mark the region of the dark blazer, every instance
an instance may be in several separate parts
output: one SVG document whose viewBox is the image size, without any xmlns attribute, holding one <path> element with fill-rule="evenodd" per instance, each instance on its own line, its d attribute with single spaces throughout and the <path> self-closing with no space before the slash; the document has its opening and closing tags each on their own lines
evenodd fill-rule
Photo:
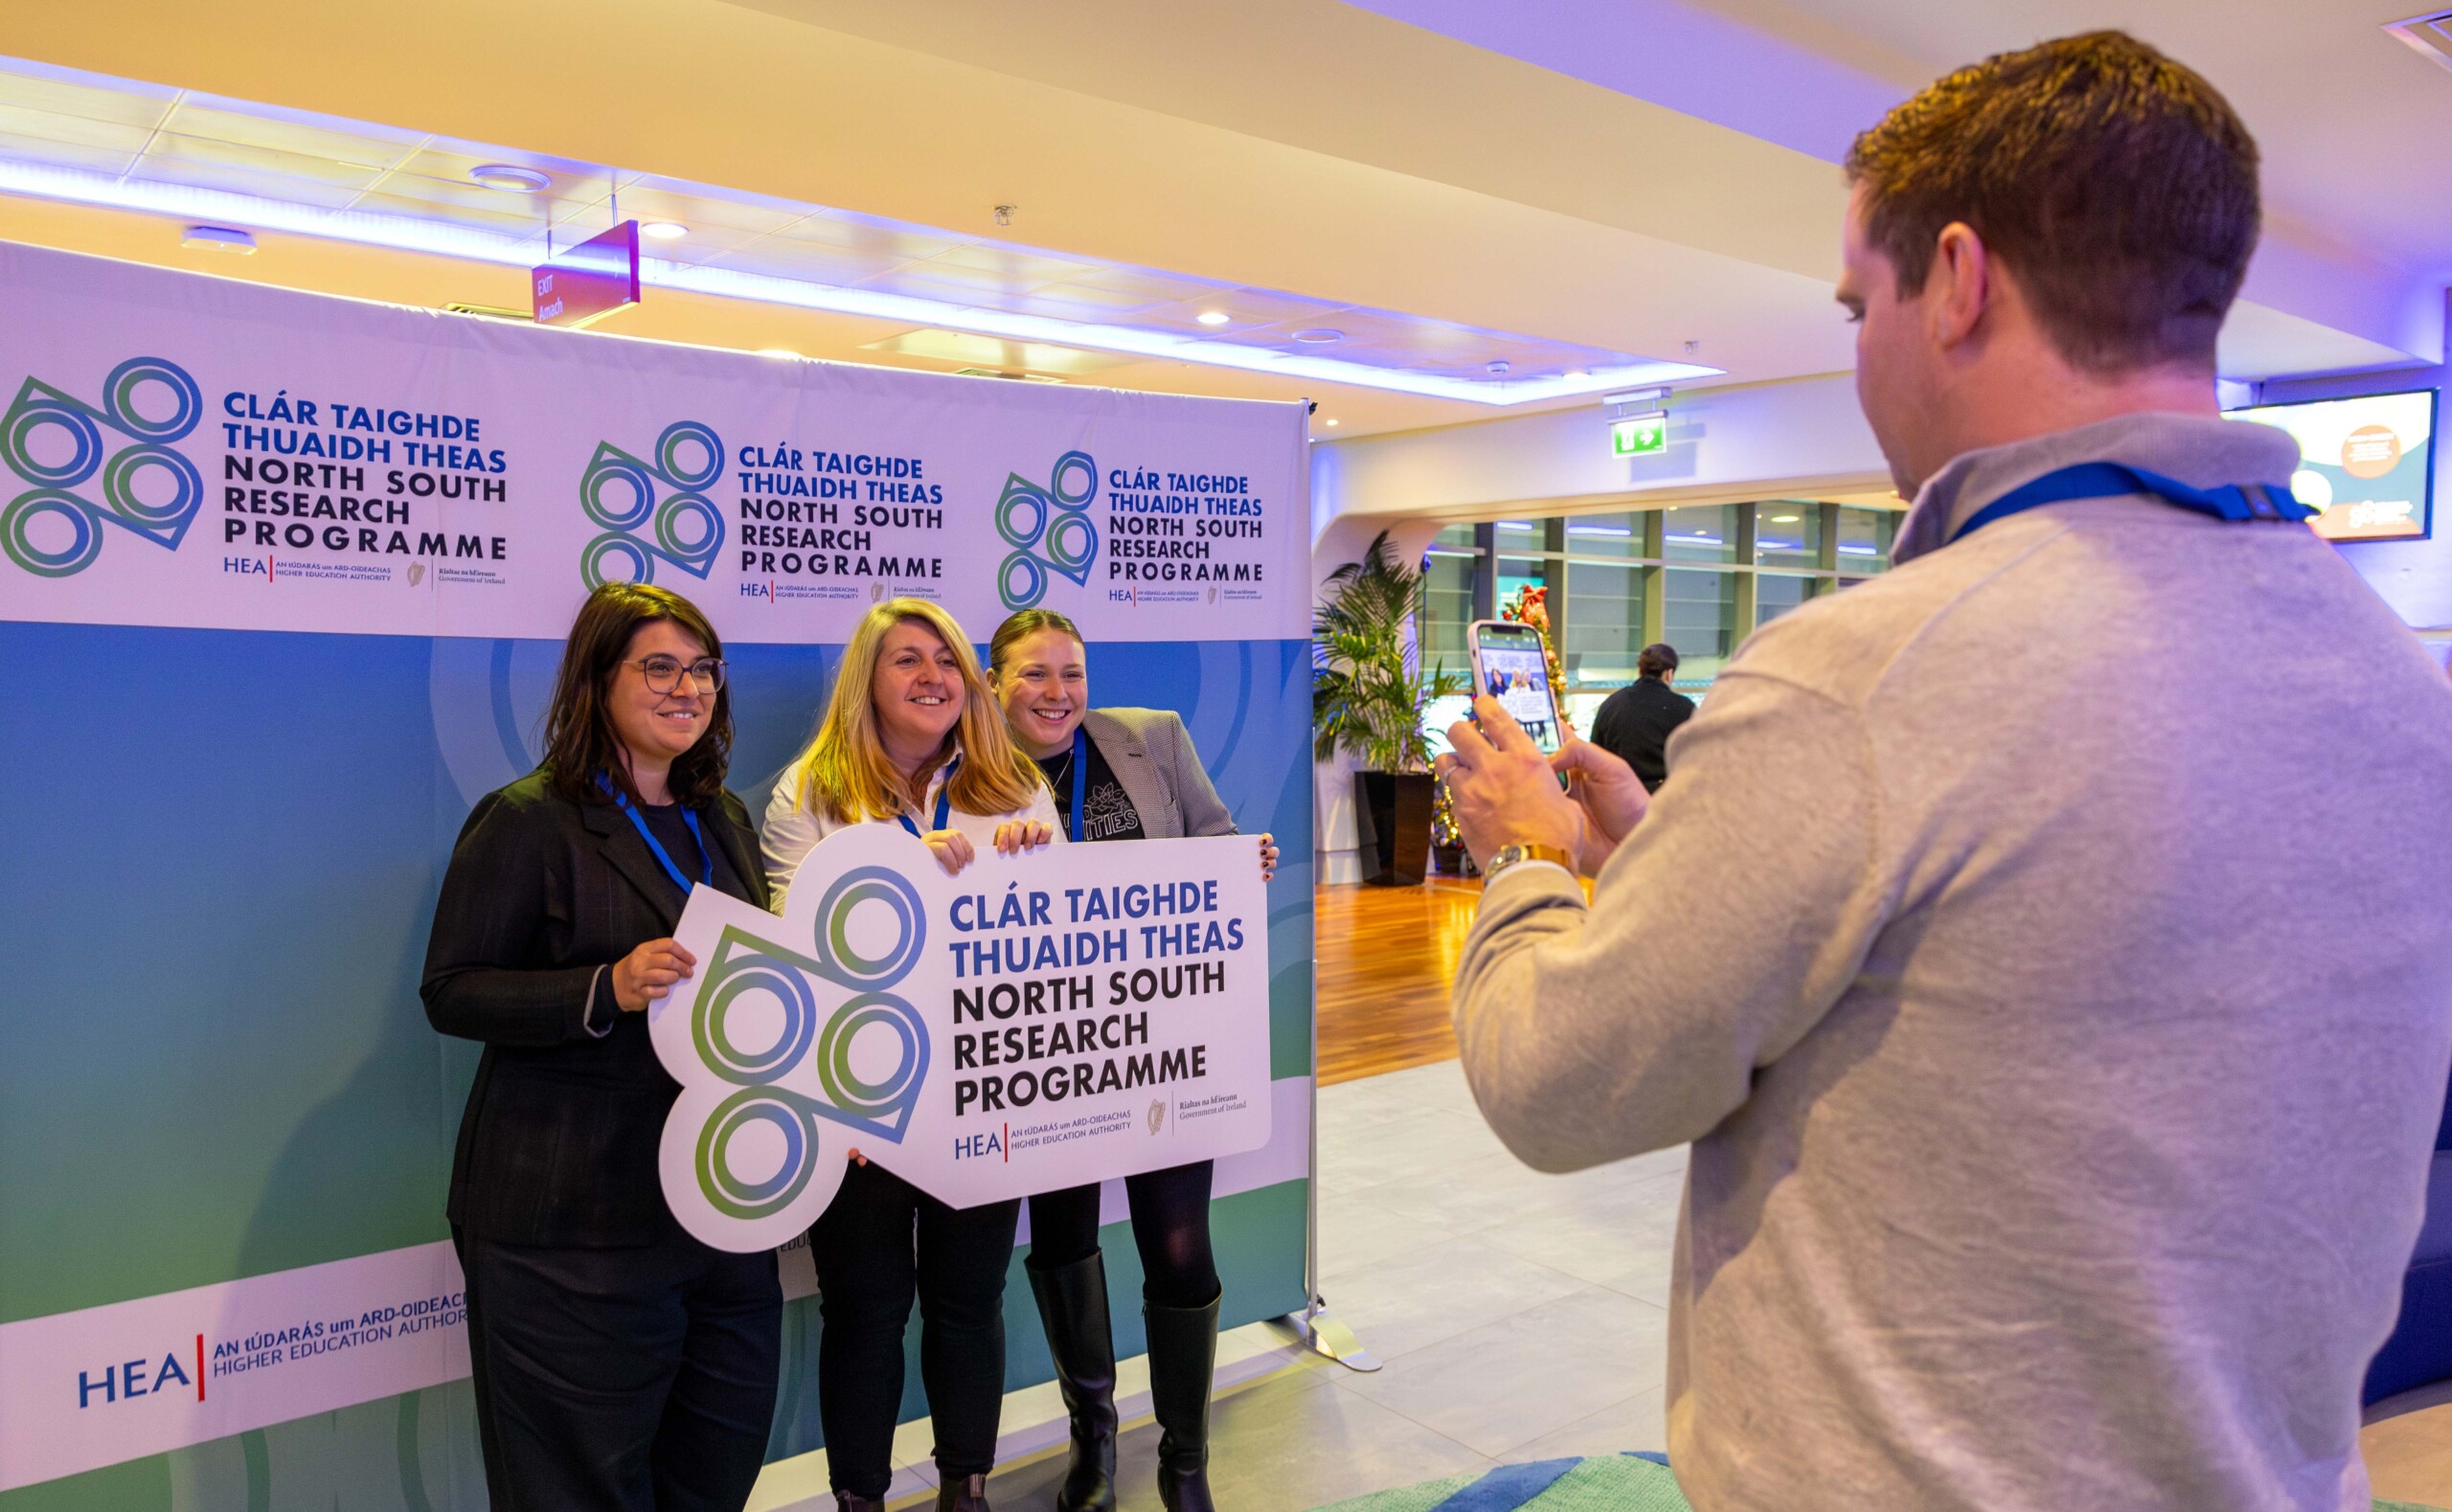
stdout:
<svg viewBox="0 0 2452 1512">
<path fill-rule="evenodd" d="M 1597 711 L 1589 739 L 1628 762 L 1648 791 L 1657 791 L 1667 777 L 1666 747 L 1670 734 L 1696 711 L 1696 703 L 1674 691 L 1662 678 L 1642 678 L 1611 694 Z"/>
<path fill-rule="evenodd" d="M 466 1231 L 505 1243 L 581 1247 L 643 1246 L 666 1236 L 672 1224 L 661 1195 L 658 1156 L 663 1124 L 679 1089 L 653 1053 L 645 1013 L 616 1013 L 608 1035 L 591 1037 L 583 1021 L 596 975 L 647 940 L 671 935 L 683 901 L 629 821 L 612 804 L 578 804 L 555 791 L 541 771 L 480 800 L 461 831 L 438 903 L 420 992 L 435 1029 L 486 1044 L 459 1133 L 446 1215 Z M 741 802 L 728 792 L 700 819 L 704 832 L 764 908 L 769 895 L 760 848 Z M 598 990 L 612 991 L 609 968 Z"/>
</svg>

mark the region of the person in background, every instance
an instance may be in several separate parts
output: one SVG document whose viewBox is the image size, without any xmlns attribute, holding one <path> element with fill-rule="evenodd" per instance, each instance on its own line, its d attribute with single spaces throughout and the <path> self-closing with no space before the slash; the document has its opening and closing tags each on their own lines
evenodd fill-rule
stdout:
<svg viewBox="0 0 2452 1512">
<path fill-rule="evenodd" d="M 1638 655 L 1638 680 L 1609 695 L 1595 715 L 1590 742 L 1626 761 L 1642 780 L 1646 792 L 1657 792 L 1667 775 L 1666 747 L 1670 734 L 1695 712 L 1695 702 L 1674 691 L 1669 680 L 1681 662 L 1676 650 L 1664 642 L 1646 646 Z"/>
<path fill-rule="evenodd" d="M 592 592 L 571 629 L 548 716 L 546 759 L 535 773 L 479 801 L 464 826 L 442 884 L 420 993 L 437 1030 L 485 1044 L 459 1135 L 446 1210 L 464 1271 L 477 1421 L 489 1498 L 495 1508 L 602 1508 L 635 1512 L 739 1512 L 764 1459 L 777 1388 L 782 1298 L 773 1256 L 715 1252 L 685 1232 L 667 1211 L 659 1173 L 659 1140 L 679 1090 L 652 1050 L 645 1010 L 691 975 L 695 960 L 671 937 L 691 889 L 703 885 L 763 906 L 768 882 L 745 809 L 723 786 L 733 729 L 721 643 L 697 608 L 665 589 L 614 581 Z"/>
<path fill-rule="evenodd" d="M 1695 1508 L 2252 1509 L 2331 1512 L 2370 1505 L 2358 1441 L 2362 1377 L 2391 1327 L 2420 1221 L 2452 1048 L 2451 700 L 2441 669 L 2291 497 L 2297 442 L 2217 412 L 2215 342 L 2259 237 L 2258 149 L 2236 112 L 2203 78 L 2122 33 L 2093 33 L 1994 57 L 1933 83 L 1855 141 L 1838 300 L 1858 323 L 1856 388 L 1909 509 L 1889 573 L 1755 630 L 1677 740 L 1676 801 L 1654 809 L 1627 765 L 1580 742 L 1546 761 L 1491 703 L 1452 730 L 1456 815 L 1488 879 L 1456 978 L 1456 1032 L 1476 1101 L 1501 1137 L 1532 1164 L 1557 1171 L 1693 1141 L 1672 1270 L 1667 1409 L 1671 1465 Z M 1569 868 L 1600 868 L 1589 907 Z M 1555 772 L 1581 773 L 1579 806 Z"/>
<path fill-rule="evenodd" d="M 1216 794 L 1178 714 L 1164 710 L 1087 708 L 1085 644 L 1071 620 L 1053 610 L 1030 608 L 1006 619 L 990 643 L 990 678 L 1016 741 L 1044 774 L 1068 838 L 1075 843 L 1236 834 L 1234 819 Z M 1222 1291 L 1214 1262 L 1208 1224 L 1213 1162 L 1203 1162 L 1127 1177 L 1124 1183 L 1142 1268 L 1153 1408 L 1162 1432 L 1158 1468 L 1160 1497 L 1168 1512 L 1209 1512 L 1207 1416 Z M 1056 1499 L 1059 1512 L 1110 1512 L 1116 1505 L 1115 1360 L 1099 1229 L 1100 1187 L 1095 1184 L 1030 1198 L 1033 1248 L 1026 1263 L 1072 1423 L 1072 1465 Z M 1279 853 L 1270 835 L 1257 841 L 1262 879 L 1272 877 Z"/>
<path fill-rule="evenodd" d="M 934 1433 L 940 1512 L 988 1512 L 984 1482 L 993 1467 L 1005 1375 L 1003 1293 L 1018 1218 L 1018 1199 L 956 1210 L 853 1153 L 843 1185 L 809 1232 L 821 1290 L 820 1408 L 832 1488 L 842 1512 L 878 1512 L 892 1478 L 891 1444 L 903 1390 L 905 1331 L 915 1295 L 922 1313 L 920 1365 Z M 1052 842 L 1057 814 L 1036 766 L 1015 748 L 961 627 L 935 603 L 897 598 L 870 609 L 850 640 L 818 733 L 772 788 L 763 839 L 777 910 L 806 857 L 827 835 L 857 824 L 897 824 L 925 843 L 949 873 L 960 873 L 985 849 L 1008 855 Z"/>
</svg>

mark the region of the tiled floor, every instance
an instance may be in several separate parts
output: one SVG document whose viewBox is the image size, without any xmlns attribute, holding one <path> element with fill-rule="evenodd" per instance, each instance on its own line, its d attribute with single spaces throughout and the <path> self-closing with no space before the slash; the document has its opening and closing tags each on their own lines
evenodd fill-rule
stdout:
<svg viewBox="0 0 2452 1512">
<path fill-rule="evenodd" d="M 1234 1512 L 1284 1512 L 1509 1460 L 1661 1447 L 1668 1258 L 1685 1157 L 1681 1150 L 1562 1178 L 1534 1173 L 1506 1153 L 1474 1109 L 1459 1065 L 1450 1061 L 1324 1088 L 1320 1096 L 1322 1292 L 1333 1311 L 1384 1365 L 1369 1375 L 1323 1362 L 1303 1365 L 1226 1397 L 1216 1408 L 1214 1482 Z M 1060 1456 L 997 1477 L 992 1486 L 999 1512 L 1041 1512 L 1063 1464 Z M 1154 1512 L 1155 1427 L 1140 1426 L 1124 1441 L 1125 1512 Z"/>
<path fill-rule="evenodd" d="M 1668 1256 L 1685 1155 L 1679 1150 L 1562 1178 L 1536 1174 L 1508 1156 L 1479 1117 L 1454 1061 L 1328 1087 L 1320 1094 L 1322 1291 L 1334 1312 L 1384 1364 L 1368 1375 L 1306 1356 L 1222 1397 L 1214 1408 L 1213 1483 L 1230 1512 L 1296 1512 L 1350 1497 L 1511 1460 L 1661 1447 Z M 1046 1512 L 1065 1465 L 1060 1449 L 1004 1470 L 990 1483 L 998 1512 Z M 1128 1425 L 1121 1451 L 1124 1512 L 1158 1512 L 1153 1478 L 1157 1430 L 1145 1419 Z M 754 1504 L 762 1509 L 830 1507 L 830 1502 L 767 1493 Z M 917 1458 L 928 1442 L 921 1423 L 897 1441 Z M 800 1486 L 823 1487 L 806 1461 L 792 1461 Z M 1009 1401 L 1008 1428 L 1030 1409 Z M 1246 1338 L 1238 1352 L 1255 1357 L 1260 1343 Z"/>
</svg>

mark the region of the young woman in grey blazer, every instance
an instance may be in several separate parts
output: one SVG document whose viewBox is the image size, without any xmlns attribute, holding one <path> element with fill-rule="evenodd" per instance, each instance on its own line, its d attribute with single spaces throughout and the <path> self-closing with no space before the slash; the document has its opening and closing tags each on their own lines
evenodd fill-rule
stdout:
<svg viewBox="0 0 2452 1512">
<path fill-rule="evenodd" d="M 1154 709 L 1088 709 L 1084 644 L 1073 622 L 1056 611 L 1033 608 L 1008 618 L 990 642 L 990 681 L 1017 742 L 1046 775 L 1067 837 L 1075 843 L 1237 834 L 1232 815 L 1219 799 L 1177 713 Z M 1153 1409 L 1162 1431 L 1157 1477 L 1168 1512 L 1213 1512 L 1207 1481 L 1207 1413 L 1222 1290 L 1214 1264 L 1209 1228 L 1212 1163 L 1206 1161 L 1125 1179 L 1135 1240 L 1142 1261 Z M 1111 1512 L 1115 1505 L 1115 1366 L 1101 1252 L 1098 1246 L 1100 1188 L 1092 1185 L 1030 1198 L 1032 1251 L 1026 1262 L 1072 1422 L 1073 1462 L 1056 1502 L 1060 1512 Z M 1278 850 L 1265 833 L 1257 838 L 1263 879 L 1273 875 Z"/>
</svg>

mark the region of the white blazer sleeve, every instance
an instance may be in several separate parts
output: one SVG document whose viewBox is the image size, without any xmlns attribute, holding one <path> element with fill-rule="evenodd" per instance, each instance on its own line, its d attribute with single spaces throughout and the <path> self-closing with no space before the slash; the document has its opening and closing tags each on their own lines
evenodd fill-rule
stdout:
<svg viewBox="0 0 2452 1512">
<path fill-rule="evenodd" d="M 788 890 L 800 864 L 825 835 L 827 826 L 800 801 L 802 767 L 796 762 L 778 778 L 767 805 L 762 827 L 761 847 L 770 885 L 770 907 L 781 915 Z"/>
<path fill-rule="evenodd" d="M 1032 804 L 1016 817 L 1046 823 L 1052 830 L 1054 843 L 1065 843 L 1068 838 L 1051 791 L 1042 782 Z"/>
</svg>

